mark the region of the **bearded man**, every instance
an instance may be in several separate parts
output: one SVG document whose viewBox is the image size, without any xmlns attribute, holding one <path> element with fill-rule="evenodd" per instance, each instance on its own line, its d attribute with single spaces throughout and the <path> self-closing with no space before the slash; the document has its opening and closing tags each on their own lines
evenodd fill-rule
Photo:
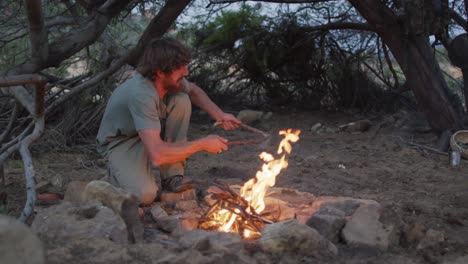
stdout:
<svg viewBox="0 0 468 264">
<path fill-rule="evenodd" d="M 109 183 L 135 194 L 143 205 L 151 204 L 155 199 L 159 191 L 152 171 L 152 167 L 159 167 L 163 190 L 173 192 L 183 191 L 191 187 L 188 178 L 184 177 L 185 159 L 198 152 L 202 151 L 217 154 L 228 149 L 226 139 L 216 135 L 212 135 L 193 141 L 187 141 L 187 134 L 190 120 L 192 103 L 206 112 L 226 130 L 236 129 L 240 123 L 233 115 L 223 112 L 206 94 L 202 89 L 193 83 L 188 82 L 185 78 L 189 73 L 187 66 L 191 59 L 189 49 L 180 42 L 173 38 L 165 37 L 152 40 L 147 46 L 137 68 L 137 75 L 126 81 L 114 90 L 108 102 L 102 119 L 97 137 L 97 151 L 107 159 Z"/>
</svg>

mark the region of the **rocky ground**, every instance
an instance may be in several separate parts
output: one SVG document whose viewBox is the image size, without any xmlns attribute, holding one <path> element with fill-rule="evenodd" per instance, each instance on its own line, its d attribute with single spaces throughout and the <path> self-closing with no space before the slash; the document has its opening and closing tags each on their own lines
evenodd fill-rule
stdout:
<svg viewBox="0 0 468 264">
<path fill-rule="evenodd" d="M 278 130 L 286 128 L 302 129 L 301 139 L 294 145 L 288 168 L 278 176 L 276 186 L 311 193 L 316 196 L 335 196 L 374 200 L 382 206 L 399 229 L 397 243 L 386 250 L 356 246 L 352 246 L 341 238 L 336 243 L 338 256 L 309 256 L 297 254 L 273 255 L 256 243 L 240 241 L 236 238 L 221 237 L 201 239 L 209 244 L 194 241 L 184 235 L 174 240 L 162 238 L 151 242 L 129 245 L 96 238 L 91 241 L 60 238 L 43 238 L 49 263 L 99 263 L 212 263 L 221 261 L 233 263 L 248 262 L 270 263 L 302 261 L 306 263 L 313 260 L 324 263 L 468 263 L 468 163 L 464 159 L 458 168 L 450 167 L 448 158 L 404 143 L 409 142 L 430 146 L 435 143 L 436 137 L 428 132 L 424 122 L 420 122 L 417 114 L 371 115 L 362 115 L 354 113 L 292 112 L 284 113 L 276 112 L 270 121 L 262 123 L 258 127 L 276 134 Z M 105 175 L 105 165 L 89 147 L 81 146 L 64 152 L 57 147 L 42 151 L 40 142 L 34 152 L 39 181 L 50 182 L 49 192 L 64 192 L 69 182 L 79 180 L 96 180 Z M 195 155 L 188 160 L 187 174 L 206 180 L 229 178 L 250 179 L 260 167 L 261 161 L 257 157 L 261 150 L 257 146 L 232 146 L 230 150 L 219 155 L 200 153 Z M 24 184 L 20 160 L 10 160 L 5 169 L 7 187 L 0 186 L 0 192 L 7 193 L 8 201 L 0 210 L 11 215 L 18 215 L 24 203 Z M 235 131 L 225 132 L 213 127 L 206 116 L 195 113 L 190 131 L 190 138 L 197 138 L 209 134 L 220 134 L 231 140 L 248 140 L 253 137 L 248 131 Z M 372 123 L 370 130 L 362 133 L 338 132 L 338 126 L 361 119 L 370 119 Z M 77 209 L 72 213 L 85 218 L 90 214 L 102 217 L 108 213 L 88 209 L 83 213 Z M 273 152 L 279 141 L 279 136 L 273 136 L 267 148 Z M 428 247 L 420 245 L 423 239 L 431 240 Z M 45 210 L 43 205 L 38 210 Z"/>
</svg>

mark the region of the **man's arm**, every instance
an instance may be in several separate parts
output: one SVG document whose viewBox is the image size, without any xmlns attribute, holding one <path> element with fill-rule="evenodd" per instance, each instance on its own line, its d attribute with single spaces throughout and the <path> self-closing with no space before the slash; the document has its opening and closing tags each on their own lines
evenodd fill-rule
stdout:
<svg viewBox="0 0 468 264">
<path fill-rule="evenodd" d="M 202 89 L 195 84 L 189 82 L 188 85 L 190 85 L 190 90 L 188 94 L 193 104 L 199 107 L 206 112 L 214 119 L 218 122 L 222 122 L 221 125 L 224 129 L 229 130 L 235 129 L 240 125 L 240 121 L 236 119 L 233 115 L 225 113 L 214 103 Z"/>
<path fill-rule="evenodd" d="M 159 166 L 165 164 L 169 164 L 185 160 L 187 158 L 197 152 L 202 151 L 206 151 L 210 153 L 218 153 L 227 150 L 227 140 L 221 137 L 215 135 L 211 135 L 195 141 L 175 143 L 169 143 L 160 139 L 160 130 L 154 129 L 145 129 L 138 132 L 149 158 L 154 166 Z"/>
</svg>

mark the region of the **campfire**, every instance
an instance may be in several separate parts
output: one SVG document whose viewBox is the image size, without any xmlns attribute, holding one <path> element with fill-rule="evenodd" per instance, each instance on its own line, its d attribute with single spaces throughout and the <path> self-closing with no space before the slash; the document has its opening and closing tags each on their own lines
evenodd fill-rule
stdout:
<svg viewBox="0 0 468 264">
<path fill-rule="evenodd" d="M 220 231 L 225 232 L 234 232 L 239 234 L 246 239 L 254 239 L 261 236 L 261 231 L 265 224 L 272 224 L 270 220 L 264 218 L 262 214 L 265 208 L 265 203 L 264 199 L 267 192 L 268 188 L 274 186 L 276 181 L 276 177 L 283 169 L 287 168 L 288 164 L 286 157 L 291 153 L 292 149 L 291 143 L 297 142 L 299 139 L 300 130 L 286 129 L 278 133 L 284 137 L 278 147 L 277 154 L 282 156 L 276 159 L 272 154 L 263 152 L 258 156 L 264 161 L 261 170 L 257 171 L 256 176 L 248 181 L 240 188 L 239 193 L 227 186 L 217 184 L 209 189 L 212 198 L 215 202 L 211 205 L 203 217 L 199 227 L 203 229 Z"/>
</svg>

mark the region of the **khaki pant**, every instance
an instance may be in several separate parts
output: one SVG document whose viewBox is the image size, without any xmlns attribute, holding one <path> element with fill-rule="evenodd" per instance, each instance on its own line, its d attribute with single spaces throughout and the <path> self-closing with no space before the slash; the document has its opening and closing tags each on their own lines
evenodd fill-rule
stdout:
<svg viewBox="0 0 468 264">
<path fill-rule="evenodd" d="M 141 203 L 145 204 L 149 204 L 153 202 L 157 195 L 158 189 L 152 169 L 152 165 L 148 158 L 143 144 L 139 137 L 134 137 L 110 150 L 107 156 L 108 162 L 109 179 L 110 183 L 133 193 L 140 198 Z M 174 95 L 168 96 L 166 103 L 167 107 L 165 112 L 161 118 L 161 134 L 165 142 L 186 142 L 191 112 L 191 103 L 190 99 L 186 93 L 179 93 Z M 164 165 L 160 167 L 161 178 L 164 179 L 176 175 L 184 175 L 185 161 L 172 164 Z"/>
</svg>

